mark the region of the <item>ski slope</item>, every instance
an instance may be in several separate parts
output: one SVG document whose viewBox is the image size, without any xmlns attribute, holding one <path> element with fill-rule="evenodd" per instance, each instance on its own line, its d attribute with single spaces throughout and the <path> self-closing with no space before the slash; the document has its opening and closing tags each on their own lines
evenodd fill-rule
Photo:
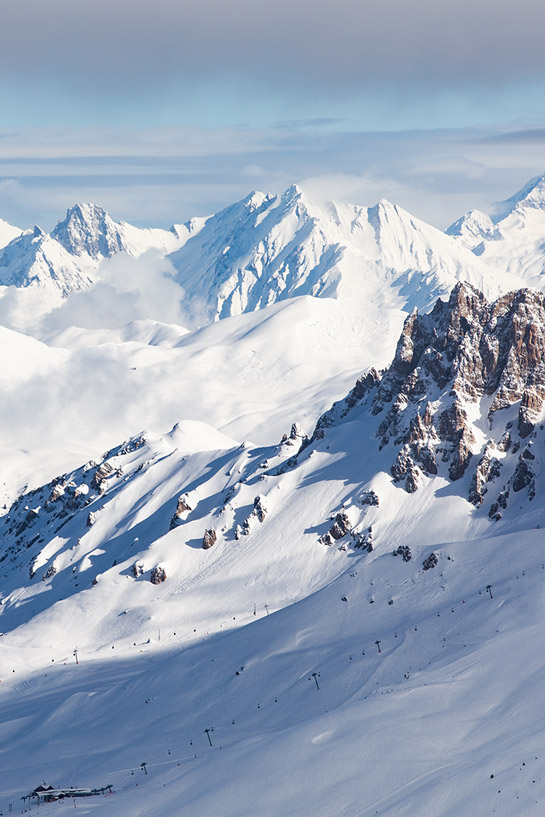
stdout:
<svg viewBox="0 0 545 817">
<path fill-rule="evenodd" d="M 279 196 L 252 195 L 221 213 L 164 231 L 137 231 L 89 204 L 73 208 L 51 235 L 23 233 L 8 246 L 47 248 L 49 241 L 92 273 L 77 293 L 48 295 L 38 286 L 5 285 L 4 298 L 16 298 L 25 332 L 2 327 L 0 524 L 0 812 L 21 813 L 38 783 L 91 788 L 112 785 L 113 794 L 31 807 L 37 817 L 78 811 L 102 817 L 210 817 L 285 817 L 440 817 L 487 815 L 542 817 L 545 788 L 544 674 L 545 488 L 542 372 L 543 296 L 537 291 L 504 296 L 494 305 L 464 283 L 431 315 L 418 315 L 460 280 L 468 280 L 493 296 L 525 280 L 538 284 L 545 230 L 539 178 L 513 197 L 494 220 L 472 212 L 445 236 L 386 201 L 371 209 L 337 205 L 317 209 L 295 186 Z M 107 263 L 119 264 L 117 281 L 150 246 L 176 270 L 147 279 L 137 266 L 131 290 L 100 277 Z M 156 285 L 164 302 L 182 292 L 188 323 L 158 319 L 151 297 Z M 99 320 L 105 291 L 115 304 L 139 302 L 132 321 Z M 31 299 L 43 298 L 49 322 L 39 322 Z M 81 327 L 68 320 L 77 313 L 89 318 Z"/>
<path fill-rule="evenodd" d="M 540 815 L 545 791 L 543 725 L 543 655 L 536 647 L 543 637 L 543 532 L 532 530 L 498 538 L 433 546 L 440 560 L 437 568 L 422 573 L 421 560 L 427 546 L 408 564 L 386 552 L 369 562 L 365 557 L 353 558 L 336 580 L 297 604 L 265 613 L 266 589 L 258 588 L 247 598 L 245 627 L 233 622 L 229 613 L 241 608 L 238 588 L 221 583 L 221 608 L 213 635 L 200 620 L 207 595 L 161 630 L 160 642 L 153 618 L 148 623 L 149 638 L 133 644 L 130 636 L 102 655 L 80 649 L 78 666 L 71 655 L 45 643 L 32 649 L 34 668 L 24 668 L 23 649 L 8 652 L 0 690 L 2 721 L 2 805 L 16 801 L 43 780 L 89 786 L 113 784 L 115 795 L 76 802 L 84 813 L 106 815 L 210 815 L 332 815 L 457 815 L 462 814 Z M 31 809 L 38 814 L 73 812 L 73 802 Z M 179 637 L 179 625 L 196 624 L 193 636 Z M 204 730 L 212 729 L 210 747 Z"/>
</svg>

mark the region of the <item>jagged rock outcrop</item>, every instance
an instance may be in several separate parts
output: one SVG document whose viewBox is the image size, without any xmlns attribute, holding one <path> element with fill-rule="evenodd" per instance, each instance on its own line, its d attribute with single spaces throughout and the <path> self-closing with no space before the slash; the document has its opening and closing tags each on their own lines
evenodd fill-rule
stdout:
<svg viewBox="0 0 545 817">
<path fill-rule="evenodd" d="M 144 571 L 144 566 L 142 562 L 141 561 L 137 561 L 132 565 L 131 569 L 131 573 L 134 578 L 138 578 L 139 576 L 143 575 Z"/>
<path fill-rule="evenodd" d="M 530 493 L 532 498 L 535 493 L 534 472 L 529 462 L 535 458 L 529 450 L 525 450 L 519 457 L 517 465 L 512 478 L 512 488 L 515 493 L 522 491 L 525 487 L 530 487 Z"/>
<path fill-rule="evenodd" d="M 492 441 L 488 441 L 485 447 L 482 458 L 480 460 L 473 475 L 468 498 L 470 502 L 476 506 L 481 505 L 488 490 L 488 484 L 499 476 L 502 465 L 500 461 L 492 454 L 498 449 Z"/>
<path fill-rule="evenodd" d="M 356 533 L 352 530 L 353 545 L 355 549 L 367 550 L 367 552 L 372 552 L 374 548 L 373 541 L 373 530 L 371 525 L 367 530 Z"/>
<path fill-rule="evenodd" d="M 118 226 L 103 208 L 97 205 L 85 203 L 87 204 L 77 204 L 68 210 L 65 219 L 57 224 L 51 235 L 72 255 L 79 256 L 85 253 L 95 259 L 112 257 L 110 256 L 125 249 L 123 238 Z"/>
<path fill-rule="evenodd" d="M 423 562 L 423 570 L 426 571 L 434 568 L 438 563 L 438 557 L 433 551 Z"/>
<path fill-rule="evenodd" d="M 42 581 L 44 581 L 48 578 L 52 577 L 56 574 L 57 570 L 55 566 L 56 565 L 50 565 L 50 567 L 46 570 L 42 576 Z"/>
<path fill-rule="evenodd" d="M 379 506 L 380 502 L 379 497 L 374 490 L 363 491 L 359 498 L 359 503 L 363 506 Z"/>
<path fill-rule="evenodd" d="M 160 565 L 153 568 L 150 574 L 150 581 L 152 584 L 157 585 L 163 582 L 167 579 L 166 569 Z"/>
<path fill-rule="evenodd" d="M 470 475 L 467 498 L 477 507 L 483 503 L 488 484 L 498 477 L 501 468 L 505 469 L 513 491 L 528 487 L 530 495 L 536 482 L 528 463 L 512 459 L 519 449 L 521 441 L 531 436 L 545 414 L 545 294 L 527 289 L 509 293 L 489 304 L 482 293 L 466 283 L 458 283 L 446 302 L 438 300 L 430 314 L 420 315 L 415 311 L 407 317 L 391 365 L 381 374 L 373 370 L 362 376 L 345 399 L 337 402 L 318 421 L 310 442 L 323 438 L 328 428 L 350 419 L 351 412 L 366 410 L 371 418 L 376 417 L 378 448 L 392 453 L 390 471 L 393 479 L 411 493 L 417 490 L 425 478 L 439 475 L 454 482 Z M 510 406 L 518 410 L 518 423 L 501 413 Z M 481 440 L 486 425 L 490 432 L 488 439 Z M 492 516 L 498 512 L 503 500 L 499 498 Z"/>
<path fill-rule="evenodd" d="M 282 445 L 292 446 L 296 445 L 305 447 L 308 443 L 309 439 L 299 424 L 296 422 L 292 424 L 290 435 L 284 434 L 281 440 Z"/>
<path fill-rule="evenodd" d="M 103 493 L 107 487 L 107 479 L 113 474 L 114 470 L 110 463 L 104 461 L 97 469 L 91 481 L 91 486 L 100 493 Z"/>
<path fill-rule="evenodd" d="M 329 530 L 318 539 L 321 544 L 330 545 L 337 541 L 347 534 L 352 529 L 352 524 L 348 515 L 345 511 L 337 513 L 333 524 Z"/>
<path fill-rule="evenodd" d="M 267 515 L 267 508 L 265 503 L 264 496 L 259 495 L 254 498 L 254 508 L 252 514 L 254 516 L 257 518 L 258 522 L 262 523 Z"/>
<path fill-rule="evenodd" d="M 246 518 L 241 526 L 237 526 L 234 537 L 238 539 L 240 535 L 248 535 L 251 531 L 254 520 L 260 523 L 264 521 L 268 512 L 264 497 L 259 495 L 254 498 L 254 505 L 251 514 Z"/>
<path fill-rule="evenodd" d="M 192 508 L 189 503 L 188 495 L 184 493 L 178 499 L 176 510 L 170 521 L 170 530 L 172 530 L 182 523 L 186 518 L 188 513 L 191 512 Z"/>
<path fill-rule="evenodd" d="M 526 438 L 533 430 L 539 420 L 544 408 L 545 402 L 545 384 L 537 384 L 524 390 L 519 411 L 518 422 L 519 433 L 521 438 Z"/>
<path fill-rule="evenodd" d="M 204 531 L 203 541 L 202 545 L 203 549 L 209 549 L 215 544 L 217 540 L 217 536 L 216 532 L 214 528 L 210 528 Z"/>
</svg>

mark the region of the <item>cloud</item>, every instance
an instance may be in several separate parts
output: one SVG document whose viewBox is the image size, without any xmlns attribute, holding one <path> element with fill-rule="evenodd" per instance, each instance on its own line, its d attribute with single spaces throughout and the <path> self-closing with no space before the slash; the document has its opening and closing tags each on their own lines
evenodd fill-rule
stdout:
<svg viewBox="0 0 545 817">
<path fill-rule="evenodd" d="M 35 86 L 43 76 L 39 91 L 45 93 L 53 76 L 56 94 L 74 90 L 82 116 L 94 97 L 111 98 L 110 116 L 127 109 L 127 94 L 154 97 L 166 106 L 170 96 L 175 106 L 182 97 L 197 104 L 203 88 L 214 86 L 219 97 L 236 83 L 239 88 L 272 88 L 281 96 L 305 98 L 309 89 L 336 97 L 372 89 L 380 91 L 392 85 L 400 90 L 400 103 L 404 93 L 428 87 L 495 86 L 545 76 L 545 52 L 542 46 L 545 10 L 542 0 L 459 0 L 455 3 L 445 0 L 347 0 L 319 3 L 314 0 L 232 0 L 227 4 L 222 0 L 115 0 L 48 0 L 12 0 L 4 6 L 0 40 L 0 74 L 11 81 L 26 77 Z"/>
<path fill-rule="evenodd" d="M 545 169 L 540 129 L 468 128 L 387 132 L 330 129 L 317 124 L 303 128 L 287 126 L 256 129 L 196 129 L 176 128 L 135 131 L 105 129 L 0 131 L 0 217 L 24 228 L 39 224 L 49 231 L 71 205 L 79 201 L 93 201 L 105 207 L 116 220 L 125 220 L 143 226 L 169 226 L 197 216 L 206 216 L 244 197 L 253 189 L 278 193 L 294 182 L 307 186 L 309 195 L 370 206 L 384 196 L 442 229 L 470 208 L 488 209 L 491 202 L 505 199 Z"/>
<path fill-rule="evenodd" d="M 114 329 L 124 326 L 132 321 L 146 319 L 182 325 L 184 321 L 183 300 L 185 291 L 172 279 L 176 271 L 167 259 L 159 257 L 155 252 L 150 251 L 136 258 L 122 253 L 102 262 L 99 272 L 101 280 L 88 290 L 72 294 L 44 318 L 40 331 L 47 333 L 73 326 L 89 329 Z"/>
</svg>

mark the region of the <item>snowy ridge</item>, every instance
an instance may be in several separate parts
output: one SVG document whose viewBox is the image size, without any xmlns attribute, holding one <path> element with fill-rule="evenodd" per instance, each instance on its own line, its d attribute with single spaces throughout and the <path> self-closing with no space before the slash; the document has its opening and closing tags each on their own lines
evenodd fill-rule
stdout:
<svg viewBox="0 0 545 817">
<path fill-rule="evenodd" d="M 81 584 L 77 576 L 85 572 L 84 588 L 106 570 L 111 604 L 121 604 L 110 587 L 130 574 L 136 562 L 143 563 L 134 578 L 162 566 L 175 593 L 210 573 L 210 560 L 267 575 L 271 595 L 281 607 L 291 598 L 308 595 L 321 573 L 309 569 L 309 552 L 315 564 L 338 572 L 345 557 L 326 557 L 327 544 L 368 552 L 439 540 L 446 516 L 451 518 L 452 531 L 459 540 L 519 528 L 519 514 L 510 511 L 513 504 L 523 502 L 525 521 L 541 519 L 541 509 L 531 502 L 543 489 L 541 456 L 545 394 L 545 372 L 537 361 L 545 357 L 545 296 L 525 290 L 488 304 L 482 294 L 466 285 L 457 285 L 447 304 L 439 301 L 431 315 L 412 315 L 406 322 L 392 365 L 381 376 L 373 371 L 362 377 L 353 391 L 320 419 L 310 440 L 296 424 L 277 446 L 239 445 L 202 423 L 180 423 L 165 437 L 140 436 L 108 452 L 101 462 L 87 465 L 21 497 L 3 520 L 5 587 L 12 589 L 3 601 L 3 622 L 17 621 L 22 579 L 31 597 L 42 592 L 33 579 L 41 569 L 63 598 Z M 198 552 L 210 530 L 214 531 L 211 554 L 204 563 Z M 441 487 L 452 483 L 458 486 L 441 499 Z M 267 550 L 268 537 L 287 544 Z M 247 537 L 257 541 L 248 548 L 236 544 Z M 531 314 L 532 334 L 523 332 Z"/>
<path fill-rule="evenodd" d="M 536 277 L 543 269 L 541 245 L 544 239 L 542 199 L 543 177 L 539 177 L 505 205 L 502 219 L 494 221 L 474 210 L 450 227 L 448 236 L 384 199 L 372 207 L 334 204 L 319 208 L 295 185 L 278 195 L 255 192 L 209 218 L 196 218 L 167 230 L 136 228 L 126 223 L 115 223 L 99 205 L 75 204 L 48 237 L 38 229 L 15 237 L 0 255 L 0 282 L 4 285 L 50 287 L 64 296 L 88 288 L 100 279 L 100 262 L 122 251 L 136 257 L 151 248 L 174 265 L 189 324 L 197 327 L 214 320 L 264 308 L 279 301 L 298 296 L 357 298 L 362 306 L 370 303 L 381 309 L 428 309 L 438 297 L 445 297 L 457 281 L 467 281 L 491 298 L 527 283 L 542 286 Z"/>
<path fill-rule="evenodd" d="M 0 218 L 0 248 L 4 247 L 23 232 L 22 230 L 10 224 L 4 220 Z"/>
<path fill-rule="evenodd" d="M 492 218 L 477 211 L 471 211 L 456 222 L 447 230 L 460 244 L 468 248 L 485 264 L 494 271 L 507 272 L 519 276 L 525 286 L 532 286 L 538 289 L 543 289 L 543 273 L 545 269 L 545 173 L 527 183 L 520 191 L 496 207 L 496 213 Z"/>
<path fill-rule="evenodd" d="M 494 276 L 456 241 L 385 200 L 370 208 L 333 204 L 326 211 L 316 207 L 296 185 L 277 196 L 255 193 L 207 220 L 170 259 L 179 272 L 178 279 L 194 308 L 194 322 L 208 321 L 261 308 L 283 299 L 303 294 L 319 297 L 357 298 L 361 304 L 370 303 L 380 307 L 428 308 L 438 296 L 447 294 L 457 280 L 467 280 L 492 297 L 519 284 L 513 275 Z"/>
<path fill-rule="evenodd" d="M 99 262 L 121 251 L 136 256 L 150 249 L 156 249 L 164 254 L 179 244 L 179 238 L 174 230 L 140 229 L 125 223 L 116 224 L 101 207 L 91 204 L 78 204 L 68 210 L 65 219 L 57 224 L 51 234 L 46 234 L 38 227 L 15 236 L 0 253 L 0 285 L 22 287 L 37 286 L 65 296 L 88 288 L 96 281 Z"/>
</svg>

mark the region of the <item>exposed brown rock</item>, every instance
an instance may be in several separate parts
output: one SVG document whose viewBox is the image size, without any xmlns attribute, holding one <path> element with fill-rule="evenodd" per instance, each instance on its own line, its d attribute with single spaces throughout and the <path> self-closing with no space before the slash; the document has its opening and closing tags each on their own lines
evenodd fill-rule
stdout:
<svg viewBox="0 0 545 817">
<path fill-rule="evenodd" d="M 346 511 L 340 511 L 335 517 L 334 523 L 331 527 L 319 540 L 320 543 L 330 545 L 342 538 L 351 528 L 351 523 Z"/>
<path fill-rule="evenodd" d="M 153 568 L 150 574 L 150 582 L 155 585 L 157 585 L 165 581 L 167 577 L 164 567 L 160 566 Z"/>
<path fill-rule="evenodd" d="M 144 571 L 144 566 L 142 562 L 141 561 L 137 561 L 132 565 L 131 570 L 131 574 L 132 574 L 134 578 L 138 578 L 139 576 L 143 575 Z"/>
<path fill-rule="evenodd" d="M 518 419 L 518 425 L 520 437 L 525 438 L 532 432 L 541 415 L 545 400 L 545 384 L 534 387 L 526 388 L 522 395 Z"/>
<path fill-rule="evenodd" d="M 210 528 L 204 531 L 203 541 L 202 545 L 203 549 L 208 549 L 214 545 L 217 540 L 217 536 L 216 532 L 214 528 Z"/>
<path fill-rule="evenodd" d="M 463 477 L 471 463 L 476 444 L 472 416 L 479 413 L 479 400 L 489 407 L 487 416 L 492 437 L 500 410 L 519 404 L 518 434 L 508 430 L 508 423 L 504 435 L 494 434 L 498 447 L 493 457 L 490 450 L 481 458 L 472 479 L 470 498 L 475 505 L 482 504 L 487 484 L 496 477 L 505 453 L 514 454 L 519 450 L 520 442 L 534 432 L 545 408 L 545 293 L 527 289 L 509 293 L 490 303 L 475 288 L 460 282 L 453 290 L 447 303 L 438 300 L 430 314 L 420 316 L 416 311 L 406 318 L 391 366 L 382 374 L 368 373 L 343 400 L 336 403 L 318 422 L 312 439 L 319 439 L 328 426 L 341 422 L 355 406 L 366 407 L 370 417 L 381 416 L 376 433 L 380 449 L 392 449 L 392 477 L 412 493 L 426 476 L 439 473 L 454 481 Z M 530 497 L 536 488 L 524 466 L 517 465 L 507 485 L 528 487 Z M 511 469 L 513 461 L 509 455 L 502 467 Z M 503 506 L 498 497 L 496 512 Z"/>
<path fill-rule="evenodd" d="M 405 445 L 399 452 L 395 462 L 390 469 L 395 482 L 399 482 L 405 479 L 405 488 L 409 494 L 417 490 L 419 479 L 419 471 L 411 455 L 409 446 Z"/>
<path fill-rule="evenodd" d="M 102 494 L 107 486 L 106 478 L 110 477 L 114 469 L 108 462 L 103 462 L 96 470 L 90 485 Z"/>
<path fill-rule="evenodd" d="M 379 497 L 373 489 L 368 491 L 364 491 L 360 496 L 359 501 L 361 505 L 375 506 L 379 506 L 380 502 Z"/>
<path fill-rule="evenodd" d="M 534 482 L 534 473 L 526 458 L 521 453 L 512 480 L 512 487 L 514 492 L 518 492 L 529 486 L 532 486 Z"/>
<path fill-rule="evenodd" d="M 170 530 L 172 530 L 184 521 L 185 515 L 192 510 L 191 506 L 189 504 L 188 498 L 187 494 L 183 494 L 178 498 L 176 510 L 170 521 Z"/>
<path fill-rule="evenodd" d="M 267 514 L 267 509 L 264 497 L 259 495 L 254 498 L 254 506 L 252 512 L 243 522 L 242 527 L 238 526 L 238 530 L 234 532 L 237 539 L 239 535 L 248 535 L 251 531 L 253 519 L 261 523 L 263 522 Z"/>
<path fill-rule="evenodd" d="M 488 489 L 488 483 L 498 477 L 501 469 L 501 462 L 492 454 L 497 450 L 495 445 L 492 441 L 488 441 L 484 450 L 483 455 L 476 468 L 471 484 L 468 498 L 470 502 L 476 506 L 480 506 Z"/>
<path fill-rule="evenodd" d="M 261 524 L 267 515 L 267 510 L 264 499 L 260 494 L 254 498 L 254 507 L 253 514 Z"/>
</svg>

